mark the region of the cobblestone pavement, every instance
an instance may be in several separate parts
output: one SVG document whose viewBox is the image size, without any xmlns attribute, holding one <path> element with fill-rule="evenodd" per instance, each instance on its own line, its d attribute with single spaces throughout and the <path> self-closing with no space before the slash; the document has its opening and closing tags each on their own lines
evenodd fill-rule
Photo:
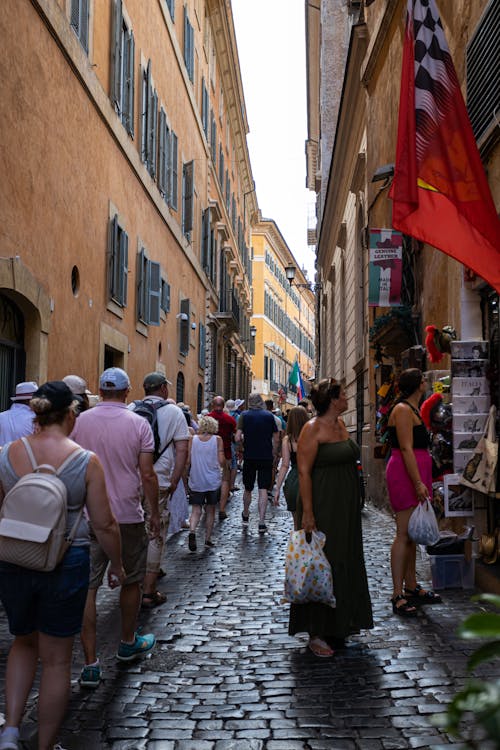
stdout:
<svg viewBox="0 0 500 750">
<path fill-rule="evenodd" d="M 471 591 L 446 590 L 444 605 L 425 608 L 414 622 L 391 614 L 389 550 L 394 528 L 392 518 L 371 506 L 364 510 L 365 555 L 374 610 L 375 628 L 351 639 L 349 645 L 331 660 L 318 660 L 305 647 L 306 639 L 287 636 L 288 606 L 281 604 L 284 553 L 291 521 L 287 510 L 268 508 L 268 535 L 258 537 L 255 498 L 248 530 L 241 525 L 241 492 L 228 504 L 229 519 L 215 525 L 215 549 L 204 549 L 202 528 L 198 532 L 198 552 L 188 552 L 186 531 L 170 540 L 167 556 L 168 575 L 159 584 L 168 595 L 167 605 L 140 614 L 142 632 L 154 632 L 159 642 L 153 654 L 127 667 L 114 659 L 119 631 L 117 593 L 103 588 L 99 602 L 98 642 L 105 673 L 101 686 L 93 691 L 80 688 L 77 681 L 82 657 L 79 643 L 75 649 L 72 696 L 60 741 L 69 750 L 97 749 L 130 750 L 368 750 L 407 748 L 459 748 L 457 744 L 429 724 L 429 717 L 442 711 L 450 696 L 463 684 L 467 657 L 473 647 L 453 635 L 458 621 L 478 606 L 470 602 Z M 26 748 L 35 748 L 36 695 L 34 691 L 23 729 Z M 0 615 L 0 680 L 4 679 L 6 651 L 10 640 L 4 616 Z M 421 580 L 429 581 L 428 565 L 420 562 Z"/>
</svg>

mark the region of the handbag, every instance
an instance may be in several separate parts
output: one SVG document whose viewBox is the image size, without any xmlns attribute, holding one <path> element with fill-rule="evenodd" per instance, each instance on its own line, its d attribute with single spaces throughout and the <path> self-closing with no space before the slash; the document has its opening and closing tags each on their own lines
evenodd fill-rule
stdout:
<svg viewBox="0 0 500 750">
<path fill-rule="evenodd" d="M 285 565 L 285 581 L 283 602 L 302 604 L 310 602 L 320 602 L 333 608 L 337 605 L 333 590 L 333 580 L 331 566 L 323 550 L 326 538 L 324 533 L 317 531 L 313 531 L 309 534 L 302 529 L 290 532 Z"/>
<path fill-rule="evenodd" d="M 299 483 L 298 470 L 296 466 L 292 466 L 287 475 L 283 487 L 283 493 L 285 497 L 287 505 L 287 509 L 292 512 L 295 512 L 296 508 L 297 498 L 299 490 Z"/>
<path fill-rule="evenodd" d="M 496 440 L 495 426 L 496 420 L 496 406 L 491 406 L 483 435 L 480 439 L 471 458 L 466 465 L 459 480 L 460 483 L 484 494 L 495 493 L 496 489 L 496 476 L 498 456 L 498 444 Z"/>
</svg>

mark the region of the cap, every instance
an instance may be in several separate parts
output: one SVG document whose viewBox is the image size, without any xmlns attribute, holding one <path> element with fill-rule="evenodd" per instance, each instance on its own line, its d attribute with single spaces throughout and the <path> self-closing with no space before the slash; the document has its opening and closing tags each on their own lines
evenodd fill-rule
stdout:
<svg viewBox="0 0 500 750">
<path fill-rule="evenodd" d="M 79 376 L 75 375 L 68 375 L 63 378 L 63 381 L 70 389 L 75 395 L 84 395 L 89 392 L 87 389 L 87 383 L 84 379 Z"/>
<path fill-rule="evenodd" d="M 33 395 L 34 398 L 45 398 L 50 402 L 54 411 L 65 409 L 73 403 L 74 399 L 74 395 L 65 382 L 61 381 L 49 381 L 40 386 Z"/>
<path fill-rule="evenodd" d="M 128 375 L 123 369 L 116 367 L 112 367 L 105 370 L 101 375 L 99 381 L 99 386 L 101 390 L 124 390 L 130 387 L 130 381 Z"/>
<path fill-rule="evenodd" d="M 16 385 L 15 396 L 11 397 L 11 401 L 15 402 L 20 401 L 29 401 L 38 387 L 37 383 L 33 381 L 27 382 L 22 382 Z"/>
<path fill-rule="evenodd" d="M 264 401 L 262 397 L 259 393 L 255 392 L 249 395 L 248 400 L 248 404 L 250 409 L 264 409 L 265 405 Z"/>
<path fill-rule="evenodd" d="M 228 399 L 225 403 L 225 407 L 230 410 L 234 410 L 236 408 L 236 404 L 235 400 L 231 399 Z"/>
<path fill-rule="evenodd" d="M 164 373 L 156 371 L 150 373 L 146 375 L 143 382 L 143 386 L 145 390 L 153 390 L 159 387 L 164 384 L 172 385 L 171 381 L 168 380 Z"/>
</svg>

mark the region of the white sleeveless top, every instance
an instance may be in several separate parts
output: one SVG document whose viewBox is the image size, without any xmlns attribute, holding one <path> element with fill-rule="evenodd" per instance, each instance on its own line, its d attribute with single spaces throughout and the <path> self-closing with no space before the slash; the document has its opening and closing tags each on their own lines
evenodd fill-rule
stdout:
<svg viewBox="0 0 500 750">
<path fill-rule="evenodd" d="M 217 435 L 212 435 L 208 441 L 203 441 L 196 435 L 192 437 L 191 452 L 191 465 L 188 482 L 189 488 L 195 492 L 204 492 L 216 490 L 221 486 L 221 468 L 218 459 Z"/>
</svg>

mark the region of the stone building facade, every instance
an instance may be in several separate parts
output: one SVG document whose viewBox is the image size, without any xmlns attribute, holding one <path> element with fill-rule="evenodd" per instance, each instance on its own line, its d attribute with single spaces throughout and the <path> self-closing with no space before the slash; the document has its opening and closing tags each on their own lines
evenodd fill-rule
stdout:
<svg viewBox="0 0 500 750">
<path fill-rule="evenodd" d="M 228 397 L 233 389 L 244 395 L 250 384 L 249 325 L 251 310 L 250 216 L 258 209 L 245 137 L 248 129 L 230 4 L 217 0 L 154 0 L 146 5 L 138 0 L 7 0 L 2 9 L 0 31 L 4 52 L 0 68 L 3 101 L 0 199 L 2 226 L 0 237 L 0 392 L 4 409 L 16 380 L 59 378 L 72 371 L 85 377 L 95 392 L 99 372 L 108 365 L 124 366 L 131 376 L 134 397 L 140 396 L 143 373 L 155 369 L 163 370 L 173 383 L 171 395 L 200 410 L 217 391 Z"/>
</svg>

